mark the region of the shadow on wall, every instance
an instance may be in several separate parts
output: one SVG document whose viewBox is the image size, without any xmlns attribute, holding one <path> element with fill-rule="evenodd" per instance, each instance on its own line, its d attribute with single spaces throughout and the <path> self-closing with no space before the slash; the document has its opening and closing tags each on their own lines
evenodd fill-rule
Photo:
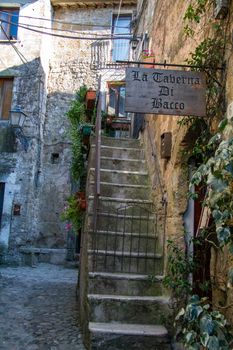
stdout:
<svg viewBox="0 0 233 350">
<path fill-rule="evenodd" d="M 38 145 L 38 133 L 41 114 L 41 106 L 44 101 L 45 95 L 42 90 L 43 88 L 44 73 L 40 63 L 40 59 L 36 58 L 29 63 L 11 67 L 0 71 L 1 87 L 5 84 L 4 78 L 12 79 L 14 84 L 6 84 L 8 88 L 7 93 L 8 98 L 3 95 L 4 119 L 3 121 L 0 114 L 0 182 L 4 183 L 5 189 L 3 199 L 3 204 L 0 241 L 4 241 L 5 246 L 12 250 L 15 246 L 25 244 L 27 237 L 31 235 L 30 231 L 35 221 L 36 205 L 36 199 L 37 193 L 33 185 L 33 180 L 40 166 L 38 161 L 40 151 Z M 9 118 L 7 118 L 11 109 L 15 108 L 18 105 L 29 117 L 26 121 L 23 131 L 30 140 L 30 147 L 26 153 L 22 146 L 9 126 Z M 22 210 L 20 216 L 13 216 L 13 202 L 20 203 Z M 1 92 L 5 92 L 4 87 Z"/>
</svg>

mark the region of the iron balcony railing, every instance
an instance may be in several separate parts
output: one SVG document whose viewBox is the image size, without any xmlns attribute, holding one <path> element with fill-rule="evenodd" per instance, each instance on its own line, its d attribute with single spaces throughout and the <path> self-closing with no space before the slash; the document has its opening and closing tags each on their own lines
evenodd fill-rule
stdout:
<svg viewBox="0 0 233 350">
<path fill-rule="evenodd" d="M 94 42 L 91 46 L 91 66 L 96 69 L 107 68 L 111 65 L 117 65 L 116 61 L 120 60 L 127 61 L 131 58 L 130 39 L 121 38 L 121 39 L 98 41 Z"/>
</svg>

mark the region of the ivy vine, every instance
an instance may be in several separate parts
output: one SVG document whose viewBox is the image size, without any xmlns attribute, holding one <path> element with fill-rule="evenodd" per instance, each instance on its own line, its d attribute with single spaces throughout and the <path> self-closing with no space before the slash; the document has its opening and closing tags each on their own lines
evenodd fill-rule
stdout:
<svg viewBox="0 0 233 350">
<path fill-rule="evenodd" d="M 85 158 L 87 149 L 83 142 L 83 129 L 84 125 L 91 125 L 86 121 L 90 119 L 93 123 L 94 119 L 94 115 L 95 111 L 91 112 L 86 110 L 86 104 L 85 102 L 88 89 L 84 84 L 75 94 L 75 99 L 71 103 L 70 109 L 67 113 L 67 116 L 70 122 L 70 128 L 69 133 L 72 143 L 71 147 L 72 153 L 72 162 L 71 166 L 72 180 L 77 183 L 80 191 L 85 191 L 86 173 Z M 67 223 L 66 228 L 68 232 L 72 228 L 76 234 L 79 232 L 82 226 L 83 218 L 83 211 L 80 205 L 80 201 L 76 193 L 67 198 L 67 202 L 63 212 L 61 213 L 60 217 L 62 221 L 66 221 Z"/>
<path fill-rule="evenodd" d="M 85 177 L 85 172 L 86 172 L 84 164 L 84 147 L 82 141 L 82 124 L 86 123 L 87 113 L 86 111 L 85 98 L 88 89 L 85 85 L 81 87 L 76 93 L 75 98 L 72 102 L 69 111 L 67 112 L 67 116 L 70 121 L 70 136 L 72 144 L 72 162 L 71 169 L 73 180 L 77 182 L 81 180 Z"/>
<path fill-rule="evenodd" d="M 214 222 L 211 228 L 211 232 L 207 230 L 201 238 L 213 244 L 218 250 L 227 245 L 233 254 L 233 126 L 233 118 L 225 119 L 225 76 L 224 67 L 225 52 L 228 43 L 227 30 L 228 23 L 214 20 L 202 21 L 210 10 L 215 2 L 211 0 L 193 0 L 188 6 L 184 16 L 184 31 L 187 36 L 196 39 L 196 30 L 200 28 L 200 22 L 208 26 L 207 35 L 197 46 L 186 61 L 189 65 L 196 66 L 195 70 L 205 71 L 206 75 L 206 92 L 207 112 L 205 118 L 191 117 L 185 117 L 179 120 L 178 124 L 197 135 L 196 139 L 186 152 L 186 159 L 191 158 L 195 160 L 196 168 L 190 183 L 190 194 L 194 199 L 199 195 L 191 192 L 193 185 L 205 186 L 207 190 L 204 206 L 208 207 L 211 212 Z M 232 347 L 232 336 L 224 316 L 219 311 L 213 311 L 212 306 L 207 302 L 207 298 L 201 299 L 197 296 L 192 296 L 194 284 L 188 278 L 195 270 L 197 266 L 175 242 L 168 242 L 168 270 L 164 281 L 165 287 L 172 289 L 172 295 L 177 305 L 186 305 L 181 310 L 176 319 L 176 328 L 178 332 L 178 337 L 188 350 L 201 349 L 211 349 L 226 350 Z M 231 285 L 233 281 L 233 269 L 228 272 Z M 213 233 L 214 229 L 216 238 L 213 242 L 208 240 Z M 194 238 L 193 244 L 202 244 L 200 240 L 196 242 Z M 218 129 L 215 127 L 219 124 Z"/>
<path fill-rule="evenodd" d="M 191 181 L 191 186 L 203 184 L 208 188 L 206 202 L 203 204 L 210 208 L 216 225 L 216 231 L 220 246 L 230 243 L 233 246 L 232 230 L 230 226 L 232 223 L 232 212 L 233 206 L 231 192 L 232 194 L 232 186 L 233 174 L 231 170 L 232 156 L 232 142 L 231 138 L 225 139 L 224 134 L 224 130 L 227 124 L 227 120 L 223 118 L 225 111 L 225 81 L 224 70 L 217 69 L 223 67 L 227 40 L 225 27 L 213 20 L 212 27 L 212 36 L 204 39 L 190 55 L 190 58 L 186 60 L 188 64 L 199 67 L 196 69 L 205 71 L 207 88 L 206 90 L 207 112 L 205 118 L 187 117 L 179 121 L 179 124 L 200 132 L 192 148 L 187 152 L 187 156 L 195 159 L 198 167 Z M 213 2 L 209 0 L 195 0 L 188 7 L 184 17 L 184 21 L 189 22 L 188 26 L 200 22 L 207 9 Z M 219 128 L 215 133 L 213 124 L 220 121 Z M 197 194 L 191 195 L 195 198 Z M 227 126 L 231 126 L 231 121 Z M 189 34 L 191 35 L 190 29 Z M 187 29 L 187 24 L 185 30 Z"/>
</svg>

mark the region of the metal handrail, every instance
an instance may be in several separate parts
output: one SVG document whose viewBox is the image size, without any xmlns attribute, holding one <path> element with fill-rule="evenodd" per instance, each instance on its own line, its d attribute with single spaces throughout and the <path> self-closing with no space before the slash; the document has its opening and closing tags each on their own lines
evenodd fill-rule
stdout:
<svg viewBox="0 0 233 350">
<path fill-rule="evenodd" d="M 95 128 L 95 170 L 94 191 L 94 201 L 93 206 L 94 232 L 96 231 L 97 225 L 97 214 L 98 204 L 100 193 L 100 166 L 101 146 L 101 100 L 100 81 L 99 84 L 99 90 L 97 102 L 97 112 Z"/>
<path fill-rule="evenodd" d="M 151 130 L 150 132 L 149 123 L 150 122 L 146 121 L 146 128 L 148 135 L 148 137 L 152 153 L 151 151 L 151 154 L 152 156 L 155 160 L 156 161 L 155 168 L 157 175 L 158 180 L 160 189 L 161 189 L 163 202 L 165 204 L 167 203 L 167 199 L 166 192 L 164 188 L 164 184 L 162 183 L 161 176 L 159 169 L 159 163 L 157 155 L 157 151 L 155 147 L 155 145 L 152 141 Z"/>
</svg>

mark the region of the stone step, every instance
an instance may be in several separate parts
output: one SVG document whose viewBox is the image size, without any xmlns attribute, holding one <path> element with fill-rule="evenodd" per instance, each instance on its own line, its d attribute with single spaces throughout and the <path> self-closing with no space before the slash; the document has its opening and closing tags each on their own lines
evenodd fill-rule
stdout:
<svg viewBox="0 0 233 350">
<path fill-rule="evenodd" d="M 103 136 L 101 136 L 101 144 L 107 146 L 118 147 L 118 146 L 122 147 L 131 148 L 139 148 L 141 147 L 140 142 L 141 141 L 137 139 L 123 138 L 114 138 Z"/>
<path fill-rule="evenodd" d="M 134 231 L 135 233 L 140 232 L 144 233 L 148 232 L 152 235 L 154 233 L 156 228 L 162 226 L 161 218 L 158 218 L 156 226 L 156 216 L 150 211 L 146 209 L 132 206 L 132 207 L 123 206 L 123 207 L 117 210 L 110 208 L 110 207 L 105 210 L 101 210 L 98 214 L 97 220 L 98 226 L 98 230 L 102 231 L 106 231 L 111 230 L 112 226 L 117 232 L 130 232 Z M 89 225 L 92 229 L 93 225 L 93 212 L 89 212 Z"/>
<path fill-rule="evenodd" d="M 118 232 L 107 230 L 97 230 L 96 233 L 90 231 L 91 235 L 90 244 L 90 249 L 92 246 L 92 240 L 95 240 L 95 249 L 101 250 L 106 249 L 114 251 L 126 251 L 138 252 L 153 253 L 157 252 L 159 248 L 158 245 L 158 240 L 156 235 L 144 232 L 122 232 L 116 231 Z M 115 227 L 110 227 L 113 229 Z M 140 229 L 140 227 L 137 228 Z"/>
<path fill-rule="evenodd" d="M 89 271 L 102 272 L 115 272 L 130 273 L 143 274 L 158 275 L 162 273 L 163 269 L 163 255 L 158 253 L 133 252 L 119 251 L 102 250 L 88 249 L 89 261 Z"/>
<path fill-rule="evenodd" d="M 134 185 L 115 183 L 105 182 L 101 182 L 100 185 L 100 192 L 102 196 L 118 198 L 147 199 L 149 198 L 150 191 L 150 187 L 145 185 Z M 94 183 L 93 180 L 90 184 L 89 189 L 89 194 L 93 196 L 94 190 Z"/>
<path fill-rule="evenodd" d="M 164 290 L 162 282 L 163 280 L 163 275 L 154 276 L 139 274 L 114 273 L 98 272 L 89 272 L 89 290 L 90 294 L 98 292 L 100 294 L 106 293 L 114 295 L 116 294 L 121 295 L 129 295 L 134 296 L 138 295 L 143 296 L 143 295 L 152 296 L 158 296 L 163 294 Z"/>
<path fill-rule="evenodd" d="M 111 323 L 89 322 L 89 329 L 91 336 L 92 350 L 102 349 L 100 350 L 133 350 L 137 349 L 144 350 L 171 350 L 170 340 L 167 329 L 163 326 L 159 325 L 137 324 L 115 323 Z"/>
<path fill-rule="evenodd" d="M 145 185 L 149 186 L 149 182 L 148 173 L 145 171 L 136 171 L 120 170 L 104 169 L 100 169 L 100 181 L 102 182 L 117 183 L 128 184 L 141 185 Z M 91 182 L 94 182 L 95 173 L 95 169 L 90 167 L 89 172 L 89 178 Z"/>
<path fill-rule="evenodd" d="M 102 210 L 107 210 L 110 208 L 117 210 L 124 210 L 125 206 L 138 205 L 152 206 L 153 202 L 152 201 L 147 199 L 131 198 L 119 198 L 100 196 L 99 199 L 99 209 Z M 93 206 L 94 196 L 90 195 L 88 198 L 88 211 L 91 212 L 93 211 Z"/>
<path fill-rule="evenodd" d="M 121 322 L 135 324 L 159 324 L 163 318 L 168 317 L 171 312 L 169 308 L 169 298 L 165 297 L 157 296 L 133 296 L 119 295 L 97 294 L 88 294 L 88 297 L 90 309 L 90 322 Z"/>
<path fill-rule="evenodd" d="M 118 158 L 122 158 L 127 159 L 125 158 L 134 159 L 139 159 L 143 160 L 145 159 L 144 155 L 144 151 L 140 148 L 135 148 L 131 147 L 129 148 L 125 147 L 117 146 L 114 147 L 110 146 L 101 145 L 101 158 L 102 156 L 107 157 Z M 91 148 L 92 149 L 91 152 L 94 157 L 92 157 L 92 162 L 94 158 L 95 158 L 95 145 L 92 145 Z"/>
<path fill-rule="evenodd" d="M 146 164 L 145 160 L 131 159 L 119 158 L 105 157 L 101 157 L 101 168 L 104 169 L 120 170 L 137 171 L 142 171 L 146 172 Z"/>
</svg>

